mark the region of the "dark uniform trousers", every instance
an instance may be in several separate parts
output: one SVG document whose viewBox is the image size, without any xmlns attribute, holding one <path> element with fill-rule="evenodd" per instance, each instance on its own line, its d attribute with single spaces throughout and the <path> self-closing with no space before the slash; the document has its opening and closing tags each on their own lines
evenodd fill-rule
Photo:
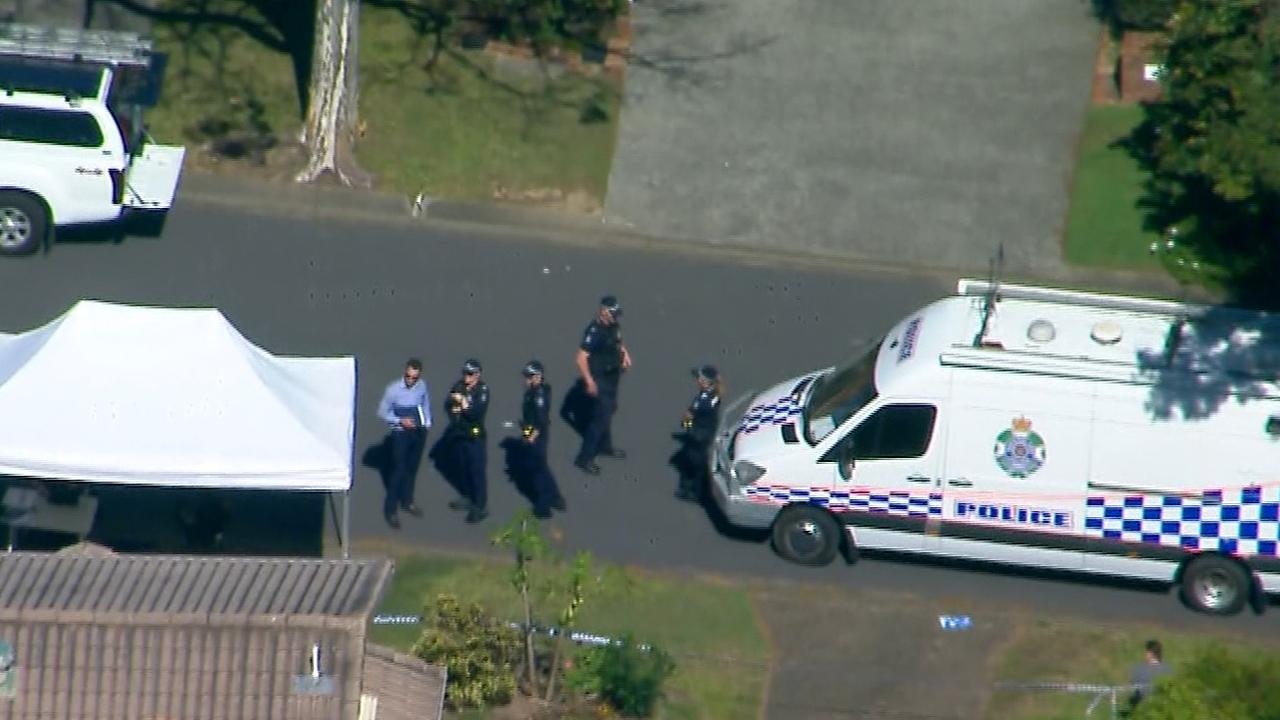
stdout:
<svg viewBox="0 0 1280 720">
<path fill-rule="evenodd" d="M 694 429 L 684 435 L 681 451 L 680 491 L 702 498 L 709 487 L 710 477 L 710 449 L 714 433 L 700 432 Z"/>
<path fill-rule="evenodd" d="M 487 464 L 486 437 L 463 435 L 458 438 L 459 464 L 464 485 L 464 494 L 476 510 L 484 510 L 487 506 Z"/>
<path fill-rule="evenodd" d="M 619 377 L 604 376 L 596 379 L 597 393 L 594 399 L 590 421 L 584 433 L 582 448 L 578 459 L 579 463 L 588 463 L 594 460 L 599 454 L 613 452 L 613 445 L 611 423 L 617 408 Z"/>
<path fill-rule="evenodd" d="M 548 463 L 548 457 L 549 435 L 546 429 L 540 431 L 532 443 L 528 443 L 530 463 L 530 473 L 535 511 L 545 512 L 549 510 L 551 505 L 560 499 L 561 495 Z"/>
<path fill-rule="evenodd" d="M 400 508 L 406 508 L 414 502 L 414 486 L 422 455 L 426 437 L 426 431 L 422 429 L 402 429 L 390 431 L 389 436 L 391 468 L 384 506 L 384 515 L 392 515 Z"/>
</svg>

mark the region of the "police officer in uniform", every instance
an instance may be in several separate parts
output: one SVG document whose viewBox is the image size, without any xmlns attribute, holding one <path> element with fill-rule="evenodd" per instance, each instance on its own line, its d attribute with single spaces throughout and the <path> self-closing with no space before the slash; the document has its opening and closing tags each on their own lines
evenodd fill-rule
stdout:
<svg viewBox="0 0 1280 720">
<path fill-rule="evenodd" d="M 534 513 L 536 517 L 545 519 L 550 517 L 552 508 L 563 511 L 566 506 L 548 465 L 547 454 L 549 435 L 551 396 L 550 386 L 545 382 L 543 365 L 537 360 L 532 360 L 521 370 L 526 382 L 521 414 L 522 437 L 528 448 L 530 461 L 529 467 L 534 505 Z"/>
<path fill-rule="evenodd" d="M 457 450 L 464 498 L 450 503 L 450 509 L 467 510 L 466 523 L 477 523 L 487 518 L 486 434 L 484 424 L 489 402 L 489 389 L 481 378 L 482 367 L 478 360 L 468 359 L 462 367 L 463 377 L 451 387 L 446 405 L 451 420 L 447 430 Z"/>
<path fill-rule="evenodd" d="M 616 297 L 609 295 L 602 299 L 596 316 L 587 327 L 577 353 L 576 362 L 586 393 L 593 399 L 591 419 L 583 435 L 583 442 L 575 462 L 576 466 L 588 474 L 597 475 L 601 472 L 595 460 L 599 455 L 622 459 L 626 454 L 612 444 L 611 421 L 616 410 L 618 387 L 622 373 L 631 367 L 631 357 L 622 340 L 619 322 L 622 312 Z"/>
<path fill-rule="evenodd" d="M 709 364 L 693 369 L 692 373 L 697 383 L 698 391 L 682 419 L 683 432 L 678 436 L 682 443 L 679 466 L 680 480 L 675 496 L 682 500 L 697 501 L 708 487 L 710 470 L 710 457 L 711 447 L 719 421 L 722 384 L 718 370 Z"/>
</svg>

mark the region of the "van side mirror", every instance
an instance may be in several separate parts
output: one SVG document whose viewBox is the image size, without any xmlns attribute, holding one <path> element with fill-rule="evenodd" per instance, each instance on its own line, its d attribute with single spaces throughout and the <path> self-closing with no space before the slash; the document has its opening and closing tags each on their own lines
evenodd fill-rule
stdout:
<svg viewBox="0 0 1280 720">
<path fill-rule="evenodd" d="M 1265 432 L 1272 437 L 1280 436 L 1280 416 L 1269 416 L 1265 426 Z"/>
</svg>

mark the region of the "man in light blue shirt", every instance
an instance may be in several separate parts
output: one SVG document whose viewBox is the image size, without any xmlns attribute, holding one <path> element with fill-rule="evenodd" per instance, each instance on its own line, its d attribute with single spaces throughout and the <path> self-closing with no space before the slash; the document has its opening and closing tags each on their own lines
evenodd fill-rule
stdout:
<svg viewBox="0 0 1280 720">
<path fill-rule="evenodd" d="M 416 358 L 411 358 L 406 362 L 403 378 L 392 381 L 387 387 L 378 406 L 378 417 L 388 424 L 389 432 L 387 441 L 390 451 L 390 464 L 386 497 L 384 504 L 384 517 L 391 528 L 400 529 L 397 511 L 401 509 L 416 517 L 422 516 L 413 499 L 416 477 L 428 430 L 432 423 L 429 394 L 426 381 L 421 378 L 422 362 Z"/>
</svg>

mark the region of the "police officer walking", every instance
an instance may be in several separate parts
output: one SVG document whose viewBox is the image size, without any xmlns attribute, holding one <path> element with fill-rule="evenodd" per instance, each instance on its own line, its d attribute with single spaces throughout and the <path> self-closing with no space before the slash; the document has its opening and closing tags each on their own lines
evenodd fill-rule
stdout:
<svg viewBox="0 0 1280 720">
<path fill-rule="evenodd" d="M 387 440 L 390 451 L 390 462 L 384 506 L 384 519 L 394 529 L 401 527 L 396 511 L 402 509 L 415 516 L 420 516 L 421 512 L 414 502 L 414 486 L 427 432 L 432 423 L 429 396 L 426 381 L 421 379 L 422 363 L 415 357 L 406 361 L 403 377 L 388 384 L 379 403 L 378 416 L 387 424 L 389 433 Z"/>
<path fill-rule="evenodd" d="M 545 382 L 543 365 L 537 360 L 531 360 L 522 370 L 526 385 L 522 406 L 522 437 L 529 450 L 529 467 L 535 516 L 544 519 L 551 517 L 551 508 L 564 511 L 566 506 L 548 464 L 547 455 L 549 440 L 551 393 L 549 385 Z"/>
<path fill-rule="evenodd" d="M 446 405 L 450 416 L 450 423 L 447 431 L 456 450 L 459 463 L 463 498 L 450 503 L 449 508 L 457 510 L 467 510 L 466 523 L 478 523 L 487 517 L 486 434 L 484 424 L 489 402 L 489 389 L 481 378 L 482 367 L 478 360 L 468 359 L 462 367 L 463 377 L 451 387 Z"/>
<path fill-rule="evenodd" d="M 691 371 L 698 386 L 698 391 L 682 419 L 683 432 L 680 436 L 682 443 L 679 466 L 680 480 L 675 496 L 679 499 L 697 501 L 708 488 L 710 477 L 710 451 L 719 420 L 719 409 L 722 386 L 719 373 L 712 365 L 704 365 Z"/>
<path fill-rule="evenodd" d="M 615 458 L 625 458 L 625 453 L 613 445 L 611 422 L 616 410 L 618 387 L 622 373 L 631 367 L 631 357 L 622 340 L 619 322 L 622 312 L 616 297 L 609 295 L 602 299 L 596 316 L 587 327 L 577 353 L 576 362 L 586 393 L 593 399 L 591 419 L 583 435 L 582 445 L 575 462 L 576 466 L 588 474 L 597 475 L 601 472 L 594 459 L 602 455 Z"/>
</svg>

